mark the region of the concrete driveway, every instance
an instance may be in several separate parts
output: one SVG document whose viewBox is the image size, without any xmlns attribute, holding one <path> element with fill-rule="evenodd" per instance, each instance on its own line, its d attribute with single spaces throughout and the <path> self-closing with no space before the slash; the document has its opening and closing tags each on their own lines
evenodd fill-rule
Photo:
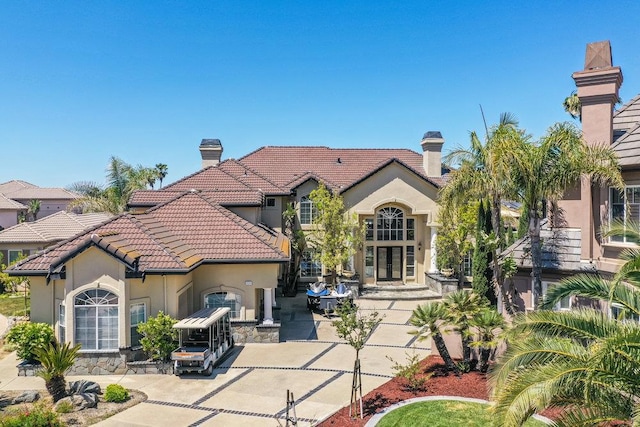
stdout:
<svg viewBox="0 0 640 427">
<path fill-rule="evenodd" d="M 277 344 L 250 344 L 236 347 L 233 352 L 210 377 L 161 375 L 69 376 L 68 380 L 86 379 L 98 382 L 103 387 L 116 382 L 128 388 L 140 390 L 147 394 L 148 400 L 97 424 L 103 426 L 270 426 L 285 425 L 286 397 L 287 389 L 293 393 L 299 426 L 309 426 L 349 404 L 355 350 L 337 338 L 330 318 L 306 310 L 306 296 L 300 295 L 294 298 L 281 298 L 281 342 Z M 421 357 L 430 355 L 431 341 L 416 342 L 407 332 L 413 329 L 407 323 L 412 311 L 421 301 L 387 301 L 357 300 L 358 305 L 365 311 L 376 310 L 385 315 L 384 320 L 371 335 L 361 353 L 361 362 L 363 395 L 387 381 L 394 376 L 388 356 L 401 363 L 406 361 L 406 353 L 412 346 Z M 17 377 L 15 353 L 0 361 L 0 390 L 45 389 L 43 380 L 36 377 Z"/>
</svg>

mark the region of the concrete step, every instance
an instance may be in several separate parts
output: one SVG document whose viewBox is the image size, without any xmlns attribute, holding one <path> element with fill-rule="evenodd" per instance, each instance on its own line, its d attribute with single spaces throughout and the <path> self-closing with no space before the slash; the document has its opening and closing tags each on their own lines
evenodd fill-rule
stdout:
<svg viewBox="0 0 640 427">
<path fill-rule="evenodd" d="M 434 300 L 439 299 L 443 296 L 432 290 L 427 285 L 362 285 L 360 299 L 379 300 Z"/>
</svg>

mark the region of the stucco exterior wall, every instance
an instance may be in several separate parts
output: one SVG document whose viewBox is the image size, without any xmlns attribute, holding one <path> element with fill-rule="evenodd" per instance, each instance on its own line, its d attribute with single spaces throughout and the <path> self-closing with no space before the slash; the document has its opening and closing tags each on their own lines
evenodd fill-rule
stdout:
<svg viewBox="0 0 640 427">
<path fill-rule="evenodd" d="M 57 212 L 66 210 L 66 209 L 70 202 L 70 200 L 60 199 L 47 199 L 43 200 L 40 200 L 40 210 L 37 215 L 37 220 Z M 18 202 L 23 204 L 28 207 L 30 199 L 14 199 Z"/>
<path fill-rule="evenodd" d="M 0 210 L 0 227 L 5 228 L 7 228 L 17 224 L 18 223 L 17 216 L 17 210 Z"/>
<path fill-rule="evenodd" d="M 275 201 L 275 206 L 272 207 L 264 206 L 261 211 L 261 219 L 263 223 L 272 228 L 278 231 L 282 231 L 283 223 L 283 219 L 282 215 L 285 207 L 289 199 L 281 197 L 272 197 Z"/>
<path fill-rule="evenodd" d="M 259 223 L 260 213 L 260 208 L 256 207 L 229 207 L 228 209 L 244 219 L 254 224 Z"/>
</svg>

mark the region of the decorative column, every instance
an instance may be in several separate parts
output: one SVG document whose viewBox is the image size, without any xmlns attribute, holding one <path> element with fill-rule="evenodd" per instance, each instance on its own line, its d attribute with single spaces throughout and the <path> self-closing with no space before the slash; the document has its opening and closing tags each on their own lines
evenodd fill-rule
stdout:
<svg viewBox="0 0 640 427">
<path fill-rule="evenodd" d="M 433 273 L 438 271 L 437 268 L 437 249 L 436 244 L 437 232 L 437 228 L 432 226 L 430 229 L 431 238 L 430 245 L 430 265 L 429 272 Z"/>
<path fill-rule="evenodd" d="M 264 303 L 263 301 L 264 317 L 263 324 L 267 325 L 271 325 L 274 323 L 273 318 L 272 288 L 263 288 L 263 297 Z"/>
<path fill-rule="evenodd" d="M 276 292 L 277 288 L 273 288 L 271 289 L 272 299 L 272 307 L 276 307 L 277 306 L 276 297 Z"/>
</svg>

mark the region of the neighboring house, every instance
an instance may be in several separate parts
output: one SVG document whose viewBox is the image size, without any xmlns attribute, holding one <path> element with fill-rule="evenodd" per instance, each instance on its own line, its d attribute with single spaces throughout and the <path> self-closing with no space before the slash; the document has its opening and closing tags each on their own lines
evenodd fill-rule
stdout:
<svg viewBox="0 0 640 427">
<path fill-rule="evenodd" d="M 30 200 L 36 200 L 40 201 L 40 209 L 37 215 L 36 219 L 42 218 L 57 212 L 66 210 L 69 204 L 75 199 L 79 198 L 79 195 L 62 188 L 45 188 L 39 187 L 24 181 L 17 180 L 13 180 L 0 184 L 0 229 L 7 228 L 17 224 L 20 213 L 26 213 Z M 8 205 L 4 198 L 15 202 L 14 206 Z"/>
<path fill-rule="evenodd" d="M 9 269 L 10 275 L 30 276 L 32 293 L 31 320 L 53 324 L 60 339 L 83 345 L 83 354 L 98 352 L 117 360 L 120 348 L 137 346 L 136 325 L 161 311 L 182 319 L 203 307 L 227 306 L 232 309 L 235 342 L 279 340 L 274 293 L 290 258 L 290 241 L 282 234 L 283 212 L 290 203 L 294 203 L 302 230 L 311 227 L 314 209 L 308 194 L 322 182 L 342 195 L 349 210 L 367 224 L 366 240 L 353 258 L 352 266 L 364 282 L 425 283 L 426 272 L 435 271 L 436 204 L 437 192 L 443 183 L 441 159 L 442 138 L 439 132 L 430 132 L 421 141 L 422 153 L 404 149 L 333 149 L 326 147 L 263 147 L 237 160 L 220 161 L 222 146 L 218 140 L 203 140 L 200 146 L 203 169 L 157 191 L 138 191 L 130 198 L 131 211 L 32 256 Z M 323 275 L 322 267 L 307 254 L 301 281 L 315 281 Z"/>
<path fill-rule="evenodd" d="M 614 219 L 639 222 L 640 215 L 640 94 L 616 111 L 614 107 L 619 100 L 618 91 L 623 79 L 620 67 L 612 66 L 611 44 L 607 41 L 589 44 L 586 51 L 585 68 L 573 74 L 582 107 L 581 120 L 584 140 L 589 144 L 609 144 L 618 155 L 626 188 L 623 194 L 614 189 L 594 187 L 585 181 L 566 191 L 564 198 L 559 204 L 559 211 L 543 224 L 541 235 L 543 244 L 543 293 L 564 277 L 581 272 L 597 272 L 604 276 L 610 276 L 618 270 L 621 264 L 619 257 L 621 251 L 630 246 L 620 238 L 603 239 L 600 233 L 602 227 Z M 519 269 L 515 277 L 505 283 L 505 287 L 510 288 L 513 298 L 521 309 L 532 309 L 531 293 L 532 289 L 530 247 L 529 240 L 525 238 L 506 250 L 503 256 L 513 255 Z M 576 302 L 574 298 L 567 298 L 558 305 L 557 309 L 570 309 Z M 627 202 L 629 209 L 624 209 Z"/>
<path fill-rule="evenodd" d="M 71 237 L 85 230 L 108 220 L 113 215 L 104 213 L 77 214 L 61 211 L 32 222 L 24 222 L 0 231 L 0 254 L 2 254 L 2 263 L 8 265 L 14 262 L 21 256 L 28 256 L 56 243 Z"/>
</svg>

